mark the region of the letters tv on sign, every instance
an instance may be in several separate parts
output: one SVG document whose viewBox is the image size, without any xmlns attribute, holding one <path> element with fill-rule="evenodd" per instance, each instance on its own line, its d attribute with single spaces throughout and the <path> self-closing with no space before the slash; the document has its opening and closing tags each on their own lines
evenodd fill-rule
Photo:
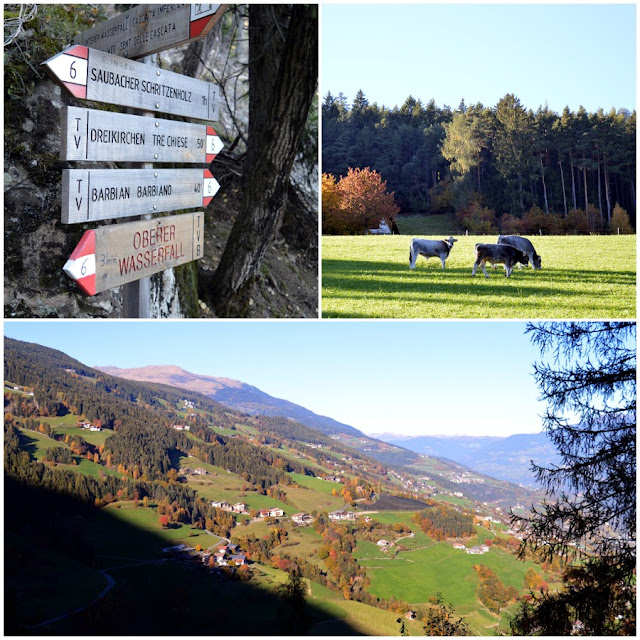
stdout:
<svg viewBox="0 0 640 640">
<path fill-rule="evenodd" d="M 219 184 L 207 169 L 98 169 L 92 170 L 72 169 L 63 171 L 62 184 L 62 223 L 66 224 L 125 217 L 200 207 L 206 207 L 219 189 Z"/>
<path fill-rule="evenodd" d="M 174 121 L 67 106 L 62 112 L 60 160 L 203 163 L 210 163 L 223 148 L 223 144 L 210 125 Z"/>
</svg>

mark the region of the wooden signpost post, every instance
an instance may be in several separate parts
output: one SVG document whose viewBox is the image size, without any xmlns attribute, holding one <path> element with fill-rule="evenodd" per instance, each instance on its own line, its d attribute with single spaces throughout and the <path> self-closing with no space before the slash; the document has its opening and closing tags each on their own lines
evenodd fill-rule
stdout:
<svg viewBox="0 0 640 640">
<path fill-rule="evenodd" d="M 127 58 L 134 59 L 200 39 L 206 36 L 226 10 L 229 5 L 213 4 L 164 4 L 148 5 L 144 4 L 137 6 L 114 18 L 80 34 L 74 40 L 75 44 L 79 44 Z"/>
<path fill-rule="evenodd" d="M 78 285 L 85 294 L 91 295 L 132 282 L 170 268 L 202 258 L 204 246 L 204 212 L 192 213 L 102 227 L 94 230 L 86 231 L 65 265 L 64 270 Z"/>
<path fill-rule="evenodd" d="M 186 163 L 210 163 L 222 149 L 223 144 L 211 126 L 199 124 L 108 112 L 68 106 L 63 112 L 60 160 L 83 161 L 175 162 Z"/>
<path fill-rule="evenodd" d="M 167 113 L 209 121 L 218 120 L 218 101 L 219 89 L 217 85 L 133 61 L 80 45 L 75 45 L 52 57 L 43 64 L 52 78 L 77 98 L 130 107 L 147 111 Z"/>
<path fill-rule="evenodd" d="M 62 185 L 62 223 L 69 224 L 132 216 L 183 209 L 206 207 L 219 189 L 219 185 L 208 169 L 98 169 L 94 170 L 73 169 L 63 170 Z"/>
</svg>

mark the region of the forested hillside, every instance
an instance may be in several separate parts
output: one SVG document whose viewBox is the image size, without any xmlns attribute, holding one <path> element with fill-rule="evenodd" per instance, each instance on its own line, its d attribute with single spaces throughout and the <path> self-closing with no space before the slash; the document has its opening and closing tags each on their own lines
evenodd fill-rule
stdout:
<svg viewBox="0 0 640 640">
<path fill-rule="evenodd" d="M 624 227 L 626 211 L 635 226 L 635 179 L 636 113 L 622 108 L 590 113 L 581 107 L 576 111 L 566 108 L 559 114 L 545 106 L 534 110 L 522 104 L 515 95 L 507 94 L 494 106 L 460 104 L 455 108 L 438 105 L 409 96 L 401 107 L 372 104 L 360 90 L 350 104 L 344 95 L 326 94 L 322 105 L 323 131 L 323 172 L 339 177 L 347 175 L 348 169 L 369 167 L 380 173 L 403 213 L 456 214 L 461 226 L 473 233 L 513 232 L 532 233 L 577 233 L 617 231 L 617 227 Z"/>
<path fill-rule="evenodd" d="M 265 625 L 280 636 L 317 626 L 317 633 L 394 635 L 399 614 L 408 616 L 405 629 L 420 635 L 425 621 L 449 615 L 438 593 L 459 608 L 475 634 L 499 624 L 502 612 L 479 616 L 475 559 L 452 546 L 454 542 L 477 546 L 482 541 L 487 564 L 519 593 L 527 570 L 535 567 L 548 582 L 557 577 L 558 566 L 541 566 L 538 556 L 519 564 L 514 554 L 519 542 L 509 530 L 505 508 L 521 499 L 507 486 L 445 461 L 419 456 L 421 466 L 393 467 L 378 458 L 393 457 L 393 445 L 350 434 L 326 434 L 283 417 L 252 415 L 232 410 L 198 393 L 157 384 L 118 379 L 40 345 L 5 338 L 4 401 L 5 540 L 8 553 L 5 588 L 11 611 L 7 628 L 11 633 L 90 634 L 98 627 L 111 635 L 167 631 L 205 635 L 213 628 L 226 634 L 261 635 Z M 439 582 L 431 566 L 444 560 L 468 587 L 460 598 L 456 582 Z M 300 600 L 293 611 L 287 604 L 286 590 L 298 584 Z M 414 568 L 415 576 L 395 587 L 396 573 Z M 42 588 L 43 580 L 57 584 L 55 593 Z M 42 539 L 42 522 L 52 530 Z M 169 627 L 159 622 L 167 614 Z"/>
</svg>

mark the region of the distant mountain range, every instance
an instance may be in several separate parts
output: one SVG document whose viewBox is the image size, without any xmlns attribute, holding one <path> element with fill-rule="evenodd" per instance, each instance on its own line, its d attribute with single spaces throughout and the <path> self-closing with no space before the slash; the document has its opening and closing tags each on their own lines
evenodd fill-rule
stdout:
<svg viewBox="0 0 640 640">
<path fill-rule="evenodd" d="M 271 396 L 257 388 L 239 381 L 226 378 L 208 376 L 190 373 L 177 366 L 149 366 L 138 368 L 127 369 L 110 366 L 102 366 L 94 368 L 114 376 L 142 382 L 163 384 L 201 393 L 232 409 L 253 415 L 279 416 L 293 419 L 329 435 L 345 433 L 350 435 L 366 437 L 359 430 L 328 417 L 319 415 L 297 404 Z"/>
<path fill-rule="evenodd" d="M 274 397 L 251 385 L 232 379 L 191 373 L 177 366 L 167 365 L 125 369 L 112 366 L 102 366 L 94 368 L 111 375 L 140 382 L 161 384 L 201 393 L 232 409 L 252 415 L 280 416 L 293 419 L 304 425 L 318 430 L 328 435 L 347 435 L 350 445 L 389 464 L 407 465 L 416 462 L 415 453 L 443 458 L 459 463 L 488 476 L 529 487 L 536 487 L 535 479 L 530 470 L 530 460 L 534 460 L 545 464 L 558 460 L 555 450 L 545 434 L 515 435 L 507 438 L 491 437 L 457 437 L 425 436 L 413 437 L 394 434 L 366 435 L 357 429 L 328 417 L 319 415 L 295 403 Z M 384 442 L 392 445 L 394 449 L 385 448 Z"/>
<path fill-rule="evenodd" d="M 531 434 L 519 434 L 503 437 L 445 436 L 408 436 L 384 433 L 371 436 L 389 443 L 404 447 L 418 453 L 431 456 L 443 457 L 495 478 L 509 481 L 528 487 L 536 487 L 535 477 L 531 470 L 531 461 L 543 466 L 560 462 L 557 451 L 545 433 Z"/>
</svg>

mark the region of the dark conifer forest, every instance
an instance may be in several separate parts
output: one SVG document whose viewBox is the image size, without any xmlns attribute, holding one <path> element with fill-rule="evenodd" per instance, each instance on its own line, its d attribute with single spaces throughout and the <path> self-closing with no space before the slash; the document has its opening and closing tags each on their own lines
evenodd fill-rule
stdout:
<svg viewBox="0 0 640 640">
<path fill-rule="evenodd" d="M 335 177 L 346 176 L 348 169 L 369 167 L 381 174 L 402 213 L 456 214 L 460 221 L 474 216 L 477 226 L 462 225 L 474 232 L 494 232 L 496 225 L 503 232 L 527 231 L 518 224 L 525 216 L 534 217 L 550 233 L 614 232 L 622 209 L 635 227 L 635 181 L 636 113 L 622 108 L 590 113 L 581 107 L 576 112 L 566 107 L 558 114 L 545 105 L 534 110 L 522 104 L 516 95 L 507 94 L 494 106 L 461 103 L 455 108 L 438 105 L 409 96 L 402 105 L 391 108 L 370 103 L 360 90 L 351 103 L 341 92 L 337 97 L 327 92 L 322 105 L 322 171 Z"/>
</svg>

